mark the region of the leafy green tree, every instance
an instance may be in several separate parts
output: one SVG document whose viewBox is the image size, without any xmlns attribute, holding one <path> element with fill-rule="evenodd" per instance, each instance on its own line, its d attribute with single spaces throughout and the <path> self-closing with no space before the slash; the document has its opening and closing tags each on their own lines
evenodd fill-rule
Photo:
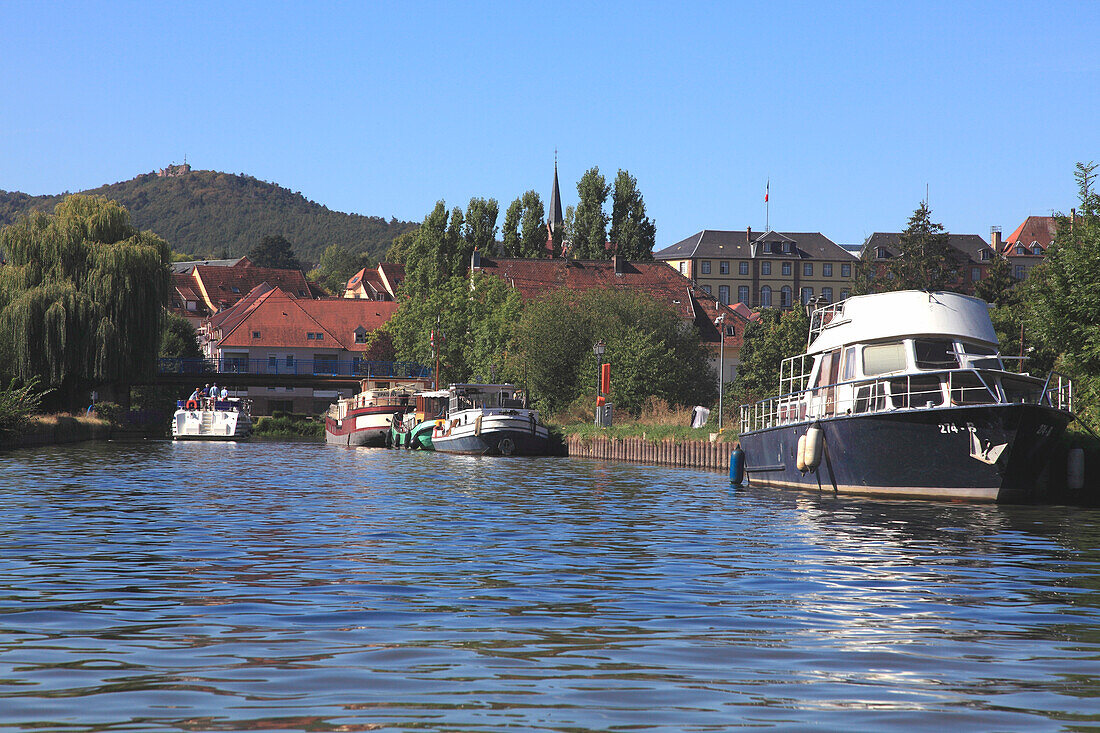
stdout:
<svg viewBox="0 0 1100 733">
<path fill-rule="evenodd" d="M 522 198 L 517 198 L 508 207 L 502 229 L 502 240 L 503 252 L 506 257 L 520 257 L 522 250 L 519 228 L 520 221 L 523 213 L 523 205 Z"/>
<path fill-rule="evenodd" d="M 1014 304 L 1018 301 L 1014 296 L 1013 289 L 1017 282 L 1011 272 L 1011 267 L 1007 258 L 1002 253 L 995 253 L 987 271 L 986 277 L 975 284 L 975 295 L 993 306 L 1001 306 Z"/>
<path fill-rule="evenodd" d="M 310 271 L 307 275 L 308 279 L 316 282 L 326 289 L 329 293 L 338 296 L 342 295 L 348 281 L 361 267 L 361 258 L 353 254 L 339 244 L 332 244 L 322 253 L 318 267 Z"/>
<path fill-rule="evenodd" d="M 301 270 L 302 266 L 294 253 L 292 244 L 284 237 L 280 235 L 266 235 L 246 254 L 254 266 L 278 269 Z"/>
<path fill-rule="evenodd" d="M 152 373 L 160 346 L 162 317 L 168 294 L 170 251 L 166 243 L 154 234 L 135 230 L 125 209 L 105 198 L 74 195 L 64 199 L 50 216 L 35 211 L 0 231 L 0 248 L 7 253 L 8 265 L 0 269 L 0 342 L 8 345 L 2 352 L 11 361 L 0 370 L 26 381 L 37 379 L 54 391 L 49 400 L 60 406 L 82 405 L 91 386 L 110 384 L 121 387 Z"/>
<path fill-rule="evenodd" d="M 1059 364 L 1078 380 L 1078 404 L 1080 416 L 1091 425 L 1100 427 L 1100 330 L 1097 326 L 1100 322 L 1100 198 L 1094 189 L 1096 163 L 1077 163 L 1075 175 L 1078 185 L 1080 203 L 1079 214 L 1072 217 L 1057 216 L 1055 238 L 1042 264 L 1032 270 L 1027 281 L 1028 329 L 1038 341 L 1060 355 Z"/>
<path fill-rule="evenodd" d="M 645 205 L 640 192 L 637 187 L 637 179 L 624 170 L 620 169 L 615 180 L 612 198 L 612 210 L 610 239 L 616 253 L 630 260 L 652 260 L 652 251 L 655 245 L 655 225 L 645 214 Z"/>
<path fill-rule="evenodd" d="M 471 198 L 466 210 L 464 236 L 467 250 L 471 252 L 476 249 L 486 255 L 490 254 L 496 238 L 497 222 L 499 207 L 498 203 L 495 199 Z"/>
<path fill-rule="evenodd" d="M 889 285 L 889 281 L 885 274 L 884 267 L 876 260 L 873 248 L 865 245 L 853 269 L 853 280 L 852 295 L 862 295 L 881 292 L 892 289 Z"/>
<path fill-rule="evenodd" d="M 714 375 L 696 329 L 685 328 L 677 312 L 643 293 L 615 289 L 581 291 L 557 290 L 527 304 L 517 324 L 511 351 L 511 373 L 522 374 L 541 407 L 551 413 L 559 411 L 584 394 L 594 395 L 597 365 L 592 346 L 600 339 L 608 346 L 603 360 L 612 364 L 613 401 L 620 409 L 636 412 L 652 394 L 678 405 L 707 403 L 716 396 Z"/>
<path fill-rule="evenodd" d="M 577 186 L 579 201 L 574 211 L 571 232 L 574 257 L 581 259 L 607 259 L 606 249 L 608 217 L 604 211 L 604 207 L 610 188 L 596 166 L 585 172 Z"/>
<path fill-rule="evenodd" d="M 911 217 L 905 230 L 899 235 L 898 256 L 889 260 L 888 269 L 893 276 L 892 290 L 918 289 L 923 290 L 957 290 L 960 278 L 960 272 L 965 264 L 964 255 L 949 244 L 949 237 L 942 225 L 931 221 L 931 212 L 926 202 L 922 202 Z"/>
<path fill-rule="evenodd" d="M 167 358 L 202 358 L 202 353 L 197 340 L 195 330 L 185 317 L 166 312 L 159 356 Z"/>
<path fill-rule="evenodd" d="M 528 258 L 537 258 L 543 255 L 548 237 L 544 206 L 540 196 L 537 192 L 530 190 L 523 195 L 523 212 L 521 220 L 521 231 L 520 235 L 522 256 Z"/>
<path fill-rule="evenodd" d="M 452 211 L 445 237 L 445 249 L 449 263 L 448 274 L 452 276 L 464 274 L 469 267 L 471 248 L 467 251 L 463 234 L 465 219 L 462 209 L 456 206 Z"/>
<path fill-rule="evenodd" d="M 469 278 L 456 276 L 426 291 L 415 291 L 407 280 L 398 297 L 402 305 L 384 329 L 391 336 L 397 358 L 432 364 L 432 353 L 429 337 L 433 330 L 444 335 L 437 340 L 441 364 L 441 378 L 446 381 L 465 381 L 476 375 L 487 378 L 492 367 L 502 378 L 508 376 L 499 370 L 504 364 L 509 339 L 521 307 L 519 296 L 502 279 L 482 273 L 476 273 Z"/>
<path fill-rule="evenodd" d="M 417 235 L 418 230 L 414 229 L 403 233 L 395 237 L 386 251 L 384 255 L 384 261 L 394 263 L 405 264 Z"/>
<path fill-rule="evenodd" d="M 406 282 L 412 284 L 418 293 L 427 293 L 433 287 L 443 283 L 452 276 L 452 253 L 449 247 L 448 226 L 448 217 L 445 202 L 439 201 L 426 217 L 409 243 L 405 253 Z"/>
<path fill-rule="evenodd" d="M 809 319 L 801 307 L 785 311 L 775 309 L 763 309 L 759 312 L 760 318 L 749 324 L 744 333 L 737 376 L 729 390 L 731 407 L 738 401 L 751 402 L 778 394 L 780 386 L 780 371 L 782 362 L 786 359 L 805 352 L 809 328 Z"/>
</svg>

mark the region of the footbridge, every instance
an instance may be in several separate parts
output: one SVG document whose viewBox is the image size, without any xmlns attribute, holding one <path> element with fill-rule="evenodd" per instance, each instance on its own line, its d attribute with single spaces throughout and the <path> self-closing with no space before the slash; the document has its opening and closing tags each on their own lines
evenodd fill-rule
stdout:
<svg viewBox="0 0 1100 733">
<path fill-rule="evenodd" d="M 295 360 L 289 365 L 284 359 L 207 358 L 159 358 L 155 376 L 140 383 L 189 388 L 211 383 L 231 388 L 254 387 L 308 387 L 317 390 L 357 390 L 361 379 L 432 379 L 432 368 L 411 362 L 354 360 L 349 362 L 333 360 Z"/>
</svg>

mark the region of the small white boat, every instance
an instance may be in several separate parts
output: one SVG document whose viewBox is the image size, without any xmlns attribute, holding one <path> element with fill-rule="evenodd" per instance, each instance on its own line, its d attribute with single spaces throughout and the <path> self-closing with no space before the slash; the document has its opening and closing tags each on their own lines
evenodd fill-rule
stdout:
<svg viewBox="0 0 1100 733">
<path fill-rule="evenodd" d="M 173 440 L 208 440 L 237 441 L 246 440 L 251 436 L 253 425 L 249 410 L 249 401 L 236 398 L 212 401 L 207 399 L 182 401 L 177 401 L 177 409 L 173 415 L 171 428 Z"/>
</svg>

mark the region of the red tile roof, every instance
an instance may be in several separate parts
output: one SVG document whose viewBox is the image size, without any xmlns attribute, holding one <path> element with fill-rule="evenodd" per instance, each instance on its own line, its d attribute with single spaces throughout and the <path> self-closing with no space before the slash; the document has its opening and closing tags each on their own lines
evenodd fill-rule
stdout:
<svg viewBox="0 0 1100 733">
<path fill-rule="evenodd" d="M 550 291 L 562 288 L 581 291 L 597 288 L 613 288 L 644 292 L 672 306 L 683 318 L 697 324 L 703 341 L 718 345 L 718 332 L 712 323 L 719 313 L 725 313 L 727 325 L 734 325 L 735 335 L 726 337 L 726 346 L 739 346 L 746 317 L 728 306 L 721 305 L 711 297 L 695 289 L 690 279 L 661 261 L 621 261 L 621 272 L 616 272 L 615 261 L 604 260 L 526 259 L 487 258 L 481 257 L 480 271 L 500 277 L 518 291 L 524 300 L 530 300 Z"/>
<path fill-rule="evenodd" d="M 237 348 L 256 346 L 279 348 L 297 347 L 323 349 L 341 349 L 361 352 L 369 349 L 368 344 L 355 344 L 355 331 L 361 328 L 367 332 L 375 331 L 391 318 L 397 307 L 396 302 L 335 298 L 313 300 L 297 298 L 277 287 L 265 292 L 248 293 L 249 297 L 234 307 L 229 315 L 222 316 L 220 348 L 231 347 Z M 309 339 L 308 334 L 324 334 L 321 339 Z M 258 340 L 251 337 L 257 330 L 261 335 Z"/>
<path fill-rule="evenodd" d="M 280 288 L 298 297 L 312 298 L 309 284 L 300 270 L 287 270 L 249 266 L 233 267 L 220 267 L 196 265 L 193 271 L 193 277 L 199 291 L 204 294 L 209 307 L 216 311 L 233 305 L 257 285 L 266 282 L 275 287 Z"/>
<path fill-rule="evenodd" d="M 1006 255 L 1013 255 L 1015 245 L 1019 244 L 1028 248 L 1028 254 L 1031 254 L 1030 250 L 1032 243 L 1036 243 L 1042 247 L 1045 253 L 1053 241 L 1056 229 L 1056 218 L 1048 216 L 1029 216 L 1005 240 L 1002 253 Z"/>
</svg>

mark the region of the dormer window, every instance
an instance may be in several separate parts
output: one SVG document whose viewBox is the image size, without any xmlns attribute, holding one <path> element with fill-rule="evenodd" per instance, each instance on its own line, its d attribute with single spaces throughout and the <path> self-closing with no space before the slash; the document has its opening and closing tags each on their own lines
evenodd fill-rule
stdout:
<svg viewBox="0 0 1100 733">
<path fill-rule="evenodd" d="M 236 294 L 240 294 L 240 288 L 236 286 L 231 286 L 231 291 Z"/>
<path fill-rule="evenodd" d="M 789 254 L 795 254 L 795 245 L 793 242 L 789 242 L 791 243 L 788 243 L 787 250 Z"/>
<path fill-rule="evenodd" d="M 305 297 L 307 296 L 307 292 L 302 289 L 298 289 L 298 293 L 300 297 Z"/>
<path fill-rule="evenodd" d="M 1027 253 L 1026 252 L 1025 248 L 1021 245 L 1017 245 L 1015 248 L 1015 254 L 1019 255 L 1023 255 Z"/>
<path fill-rule="evenodd" d="M 361 327 L 357 328 L 354 334 L 354 339 L 356 344 L 366 344 L 368 337 L 368 332 Z"/>
<path fill-rule="evenodd" d="M 880 246 L 876 248 L 876 259 L 885 259 L 887 256 L 887 252 L 886 247 Z"/>
<path fill-rule="evenodd" d="M 1035 255 L 1042 255 L 1043 253 L 1041 246 L 1037 244 L 1035 244 L 1032 249 L 1032 253 Z"/>
<path fill-rule="evenodd" d="M 260 339 L 261 337 L 261 332 L 259 331 L 252 331 L 252 338 L 255 339 Z"/>
<path fill-rule="evenodd" d="M 763 254 L 772 254 L 772 246 L 770 242 L 763 242 Z"/>
</svg>

